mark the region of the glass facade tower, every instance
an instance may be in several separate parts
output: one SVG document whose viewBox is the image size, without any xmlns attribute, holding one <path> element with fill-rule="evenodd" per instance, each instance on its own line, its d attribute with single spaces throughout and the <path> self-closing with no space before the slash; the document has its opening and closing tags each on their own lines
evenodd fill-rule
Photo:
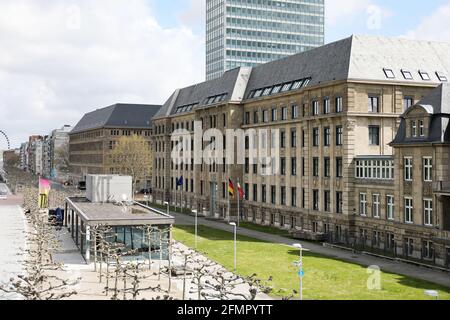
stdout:
<svg viewBox="0 0 450 320">
<path fill-rule="evenodd" d="M 206 34 L 206 76 L 207 80 L 218 78 L 227 70 L 242 66 L 253 66 L 275 60 L 320 46 L 324 44 L 324 0 L 206 0 L 207 19 Z"/>
</svg>

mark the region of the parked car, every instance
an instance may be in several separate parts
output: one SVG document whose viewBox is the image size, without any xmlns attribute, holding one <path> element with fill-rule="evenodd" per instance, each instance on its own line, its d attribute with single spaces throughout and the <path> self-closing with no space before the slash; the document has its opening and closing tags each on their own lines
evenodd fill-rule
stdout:
<svg viewBox="0 0 450 320">
<path fill-rule="evenodd" d="M 7 194 L 5 193 L 0 193 L 0 200 L 7 200 Z"/>
</svg>

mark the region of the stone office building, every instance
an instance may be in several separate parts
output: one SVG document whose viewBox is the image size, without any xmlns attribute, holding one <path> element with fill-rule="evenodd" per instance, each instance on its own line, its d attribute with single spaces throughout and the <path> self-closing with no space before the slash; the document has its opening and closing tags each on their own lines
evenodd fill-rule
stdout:
<svg viewBox="0 0 450 320">
<path fill-rule="evenodd" d="M 154 170 L 156 199 L 182 203 L 212 217 L 229 219 L 236 215 L 236 199 L 230 199 L 232 209 L 228 212 L 227 180 L 239 181 L 247 194 L 241 210 L 245 219 L 257 223 L 289 229 L 299 237 L 307 239 L 328 240 L 336 243 L 355 244 L 401 255 L 406 231 L 413 233 L 423 225 L 417 221 L 405 224 L 403 220 L 404 199 L 397 191 L 396 185 L 401 167 L 394 155 L 395 140 L 402 122 L 401 115 L 415 105 L 442 83 L 446 83 L 450 68 L 450 44 L 366 36 L 353 36 L 343 40 L 280 60 L 251 68 L 238 68 L 226 72 L 222 78 L 177 90 L 154 118 L 155 163 Z M 174 165 L 170 159 L 172 146 L 171 133 L 179 127 L 190 131 L 193 137 L 194 121 L 201 121 L 203 129 L 216 128 L 223 133 L 225 129 L 275 129 L 279 131 L 280 170 L 269 175 L 260 163 L 252 164 L 252 148 L 264 148 L 263 140 L 252 146 L 247 137 L 241 152 L 245 153 L 245 163 L 241 165 Z M 441 231 L 436 234 L 448 242 L 449 238 L 444 224 L 440 224 Z M 176 190 L 176 177 L 184 176 L 183 192 Z M 441 265 L 450 263 L 442 254 L 435 262 Z M 449 209 L 443 201 L 443 215 L 447 217 Z M 434 241 L 429 233 L 428 241 Z"/>
<path fill-rule="evenodd" d="M 148 141 L 151 149 L 151 136 L 152 124 L 151 119 L 162 106 L 154 105 L 117 104 L 88 113 L 82 118 L 69 134 L 69 143 L 70 179 L 75 183 L 85 180 L 87 174 L 109 174 L 111 173 L 106 161 L 107 154 L 112 150 L 117 140 L 124 136 L 140 135 Z M 141 182 L 142 187 L 150 187 L 151 181 Z"/>
</svg>

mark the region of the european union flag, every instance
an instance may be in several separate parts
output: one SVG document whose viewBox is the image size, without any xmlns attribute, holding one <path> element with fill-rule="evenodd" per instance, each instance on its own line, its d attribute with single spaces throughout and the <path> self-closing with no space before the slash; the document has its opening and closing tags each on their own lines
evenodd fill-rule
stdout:
<svg viewBox="0 0 450 320">
<path fill-rule="evenodd" d="M 176 179 L 176 184 L 177 190 L 180 185 L 182 187 L 184 183 L 183 180 L 183 176 L 180 176 L 182 177 Z"/>
</svg>

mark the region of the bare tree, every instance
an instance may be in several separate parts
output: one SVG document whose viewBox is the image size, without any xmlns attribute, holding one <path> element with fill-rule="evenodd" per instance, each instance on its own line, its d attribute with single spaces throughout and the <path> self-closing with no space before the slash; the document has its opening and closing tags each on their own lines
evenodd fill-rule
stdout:
<svg viewBox="0 0 450 320">
<path fill-rule="evenodd" d="M 69 145 L 70 144 L 66 143 L 56 149 L 55 152 L 55 158 L 54 163 L 56 170 L 61 172 L 65 175 L 67 176 L 70 171 L 70 156 Z"/>
<path fill-rule="evenodd" d="M 227 271 L 220 265 L 206 258 L 205 255 L 189 248 L 182 248 L 179 246 L 175 246 L 176 254 L 182 257 L 183 265 L 182 264 L 183 280 L 183 300 L 186 300 L 187 283 L 188 279 L 187 275 L 189 274 L 191 278 L 190 282 L 194 285 L 195 289 L 191 289 L 188 293 L 196 294 L 198 300 L 233 300 L 237 299 L 244 300 L 254 300 L 260 292 L 267 293 L 271 292 L 271 288 L 263 284 L 263 281 L 259 280 L 256 274 L 249 277 L 243 277 Z"/>
<path fill-rule="evenodd" d="M 107 157 L 107 165 L 111 170 L 113 172 L 117 174 L 130 175 L 133 179 L 133 195 L 136 190 L 138 181 L 142 181 L 147 179 L 151 176 L 152 168 L 152 152 L 148 141 L 142 137 L 137 135 L 125 136 L 120 138 Z"/>
</svg>

